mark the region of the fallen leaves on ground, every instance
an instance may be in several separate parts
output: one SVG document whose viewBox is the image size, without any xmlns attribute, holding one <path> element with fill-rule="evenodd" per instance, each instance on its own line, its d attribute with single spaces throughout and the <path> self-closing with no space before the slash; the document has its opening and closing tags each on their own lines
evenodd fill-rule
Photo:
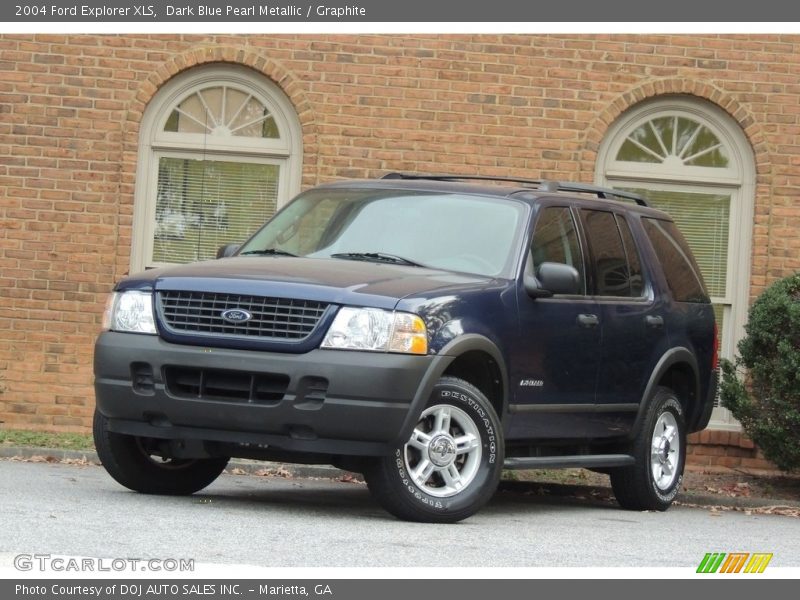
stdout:
<svg viewBox="0 0 800 600">
<path fill-rule="evenodd" d="M 79 458 L 61 458 L 50 455 L 33 455 L 35 456 L 25 457 L 21 456 L 5 457 L 1 460 L 6 460 L 14 462 L 50 463 L 53 464 L 57 463 L 62 464 L 67 464 L 79 466 L 90 466 L 99 465 L 99 462 L 88 460 L 86 456 L 83 456 Z"/>
<path fill-rule="evenodd" d="M 47 455 L 48 456 L 40 455 L 36 455 L 29 458 L 30 462 L 39 463 L 45 462 L 50 463 L 54 463 L 59 462 L 59 459 L 53 456 Z"/>
<path fill-rule="evenodd" d="M 283 467 L 279 467 L 275 469 L 268 469 L 264 468 L 256 470 L 253 473 L 254 475 L 264 477 L 279 477 L 288 479 L 293 477 L 293 473 L 287 469 Z"/>
<path fill-rule="evenodd" d="M 690 508 L 701 508 L 709 511 L 709 516 L 716 517 L 722 516 L 722 512 L 741 512 L 747 515 L 776 515 L 800 518 L 800 507 L 784 505 L 775 505 L 755 507 L 745 507 L 720 505 L 710 506 L 676 500 L 673 504 Z"/>
<path fill-rule="evenodd" d="M 737 482 L 723 485 L 719 487 L 704 486 L 705 491 L 711 494 L 723 495 L 733 497 L 750 497 L 752 488 L 748 482 Z"/>
</svg>

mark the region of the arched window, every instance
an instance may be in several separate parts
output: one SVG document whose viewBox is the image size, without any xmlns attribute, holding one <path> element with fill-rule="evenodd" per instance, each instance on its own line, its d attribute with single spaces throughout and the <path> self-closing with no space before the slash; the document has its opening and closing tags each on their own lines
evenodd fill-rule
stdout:
<svg viewBox="0 0 800 600">
<path fill-rule="evenodd" d="M 159 90 L 146 110 L 141 128 L 135 199 L 133 244 L 131 265 L 132 271 L 163 265 L 214 258 L 217 248 L 226 243 L 243 241 L 279 207 L 299 191 L 302 154 L 301 127 L 291 102 L 274 83 L 246 68 L 228 64 L 194 68 L 172 79 Z"/>
<path fill-rule="evenodd" d="M 610 128 L 601 146 L 596 167 L 596 182 L 643 192 L 653 205 L 669 213 L 685 235 L 697 258 L 710 292 L 720 330 L 722 356 L 731 357 L 735 351 L 735 344 L 742 334 L 747 312 L 753 223 L 755 168 L 752 151 L 740 127 L 729 115 L 710 103 L 686 97 L 675 96 L 646 101 L 625 112 Z M 723 408 L 716 408 L 711 423 L 717 427 L 738 427 Z"/>
</svg>

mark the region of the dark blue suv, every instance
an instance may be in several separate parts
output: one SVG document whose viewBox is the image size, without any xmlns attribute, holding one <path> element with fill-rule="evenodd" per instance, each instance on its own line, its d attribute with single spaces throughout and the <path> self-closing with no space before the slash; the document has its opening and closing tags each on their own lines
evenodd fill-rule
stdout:
<svg viewBox="0 0 800 600">
<path fill-rule="evenodd" d="M 363 473 L 376 499 L 395 516 L 416 521 L 455 522 L 475 513 L 494 493 L 503 469 L 584 467 L 607 472 L 620 505 L 637 510 L 666 510 L 680 489 L 688 434 L 707 426 L 716 391 L 717 336 L 712 307 L 697 265 L 673 220 L 634 194 L 580 184 L 392 174 L 382 179 L 324 184 L 298 196 L 240 247 L 224 247 L 218 260 L 147 271 L 121 280 L 112 295 L 95 352 L 95 444 L 104 467 L 123 486 L 146 493 L 189 494 L 206 487 L 222 472 L 230 457 L 331 464 Z"/>
</svg>

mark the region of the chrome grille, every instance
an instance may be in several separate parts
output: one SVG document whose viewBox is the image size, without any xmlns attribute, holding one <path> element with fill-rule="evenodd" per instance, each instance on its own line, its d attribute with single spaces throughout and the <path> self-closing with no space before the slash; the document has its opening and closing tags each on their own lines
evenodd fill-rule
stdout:
<svg viewBox="0 0 800 600">
<path fill-rule="evenodd" d="M 162 322 L 170 332 L 181 334 L 208 335 L 234 337 L 252 337 L 269 340 L 300 341 L 311 334 L 327 308 L 329 304 L 313 301 L 220 293 L 185 291 L 163 291 L 158 293 L 158 308 Z M 222 317 L 223 312 L 236 309 L 250 313 L 251 318 L 246 321 L 232 323 Z"/>
</svg>

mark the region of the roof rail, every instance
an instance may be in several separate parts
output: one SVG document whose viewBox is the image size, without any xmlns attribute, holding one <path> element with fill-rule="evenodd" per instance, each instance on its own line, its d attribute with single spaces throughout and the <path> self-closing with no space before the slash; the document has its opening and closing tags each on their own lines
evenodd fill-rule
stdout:
<svg viewBox="0 0 800 600">
<path fill-rule="evenodd" d="M 647 207 L 649 206 L 645 198 L 638 194 L 613 188 L 608 188 L 587 184 L 567 182 L 551 181 L 547 180 L 542 182 L 540 189 L 547 191 L 563 191 L 595 194 L 598 198 L 607 199 L 621 198 L 634 201 L 637 205 Z"/>
<path fill-rule="evenodd" d="M 470 181 L 494 181 L 516 183 L 533 186 L 539 190 L 549 192 L 561 191 L 593 194 L 602 199 L 613 199 L 617 198 L 631 200 L 640 206 L 650 206 L 641 195 L 626 191 L 587 184 L 549 180 L 540 180 L 510 177 L 455 175 L 440 174 L 436 175 L 421 175 L 392 172 L 383 176 L 382 179 L 422 180 L 451 181 L 465 180 Z"/>
<path fill-rule="evenodd" d="M 542 184 L 542 180 L 537 180 L 521 178 L 486 176 L 454 175 L 443 174 L 421 175 L 396 172 L 392 172 L 383 176 L 382 179 L 426 180 L 449 181 L 465 180 L 488 181 L 496 181 L 518 183 L 539 186 Z"/>
</svg>

